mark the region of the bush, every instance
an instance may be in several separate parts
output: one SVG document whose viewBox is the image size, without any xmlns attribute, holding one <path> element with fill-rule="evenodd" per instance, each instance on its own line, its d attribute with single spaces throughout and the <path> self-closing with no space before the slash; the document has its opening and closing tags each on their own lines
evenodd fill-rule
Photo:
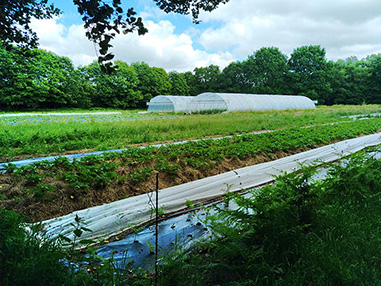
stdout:
<svg viewBox="0 0 381 286">
<path fill-rule="evenodd" d="M 0 285 L 60 285 L 65 281 L 68 271 L 60 261 L 64 256 L 57 243 L 51 240 L 45 240 L 38 235 L 40 235 L 41 225 L 36 225 L 28 230 L 25 225 L 23 217 L 12 211 L 0 209 Z"/>
</svg>

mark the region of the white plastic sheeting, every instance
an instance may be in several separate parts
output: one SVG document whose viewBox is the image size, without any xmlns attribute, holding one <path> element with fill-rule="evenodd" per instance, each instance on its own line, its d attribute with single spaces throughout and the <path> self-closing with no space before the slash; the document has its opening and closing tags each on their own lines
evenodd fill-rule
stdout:
<svg viewBox="0 0 381 286">
<path fill-rule="evenodd" d="M 159 95 L 149 100 L 151 101 L 147 103 L 148 107 L 148 112 L 190 112 L 189 108 L 191 100 L 195 97 L 189 96 L 185 96 L 163 95 Z"/>
<path fill-rule="evenodd" d="M 343 141 L 273 161 L 243 168 L 184 184 L 164 189 L 159 191 L 159 206 L 163 208 L 166 213 L 178 211 L 186 208 L 187 200 L 197 203 L 203 203 L 219 197 L 225 194 L 228 186 L 230 186 L 229 191 L 232 192 L 259 186 L 273 181 L 273 175 L 278 175 L 284 172 L 292 172 L 300 168 L 300 164 L 308 165 L 318 161 L 325 162 L 331 162 L 369 146 L 381 145 L 381 133 L 377 133 L 358 138 Z M 92 230 L 92 232 L 85 232 L 80 239 L 105 239 L 129 229 L 133 226 L 141 224 L 150 220 L 152 215 L 152 207 L 149 203 L 152 193 L 129 198 L 111 203 L 82 210 L 60 217 L 48 220 L 42 222 L 48 235 L 55 236 L 61 233 L 70 237 L 74 230 L 72 224 L 77 214 L 87 223 L 86 227 Z"/>
<path fill-rule="evenodd" d="M 190 104 L 190 108 L 191 112 L 198 112 L 208 110 L 221 110 L 234 111 L 257 110 L 275 110 L 298 109 L 312 109 L 316 107 L 312 100 L 304 96 L 280 95 L 270 95 L 248 94 L 220 93 L 203 93 L 194 98 L 193 98 Z"/>
</svg>

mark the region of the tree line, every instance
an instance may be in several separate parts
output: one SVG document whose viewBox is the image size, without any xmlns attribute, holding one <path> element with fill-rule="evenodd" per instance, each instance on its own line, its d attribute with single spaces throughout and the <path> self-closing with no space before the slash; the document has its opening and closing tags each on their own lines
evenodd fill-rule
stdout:
<svg viewBox="0 0 381 286">
<path fill-rule="evenodd" d="M 325 49 L 316 45 L 297 47 L 289 57 L 275 47 L 265 47 L 256 51 L 245 60 L 231 63 L 223 69 L 216 65 L 196 68 L 192 71 L 180 73 L 174 71 L 167 73 L 163 68 L 151 67 L 143 62 L 128 64 L 121 61 L 114 61 L 118 68 L 111 74 L 104 73 L 97 62 L 76 68 L 69 58 L 56 55 L 54 53 L 39 49 L 28 50 L 16 47 L 9 49 L 0 45 L 0 110 L 46 109 L 53 108 L 70 108 L 74 107 L 85 108 L 97 107 L 130 109 L 137 108 L 146 108 L 146 102 L 156 95 L 173 95 L 194 96 L 203 92 L 252 93 L 263 94 L 287 94 L 304 95 L 325 105 L 342 104 L 381 104 L 381 54 L 369 56 L 362 60 L 352 57 L 334 62 L 326 59 Z"/>
</svg>

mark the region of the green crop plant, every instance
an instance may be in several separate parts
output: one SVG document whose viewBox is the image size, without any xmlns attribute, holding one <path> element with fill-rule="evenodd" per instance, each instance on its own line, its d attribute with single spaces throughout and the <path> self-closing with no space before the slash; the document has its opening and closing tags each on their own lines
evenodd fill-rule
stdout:
<svg viewBox="0 0 381 286">
<path fill-rule="evenodd" d="M 134 170 L 128 175 L 130 180 L 135 183 L 137 183 L 145 181 L 149 179 L 152 174 L 153 170 L 151 167 L 143 167 L 142 169 L 138 169 Z"/>
<path fill-rule="evenodd" d="M 182 170 L 181 166 L 179 164 L 166 162 L 162 162 L 157 164 L 154 166 L 154 169 L 160 172 L 163 172 L 169 175 L 173 175 L 172 176 L 179 174 L 177 173 Z"/>
<path fill-rule="evenodd" d="M 67 268 L 60 262 L 64 258 L 64 254 L 61 250 L 57 241 L 49 239 L 46 237 L 41 238 L 41 232 L 42 226 L 38 224 L 27 230 L 23 217 L 20 215 L 11 211 L 0 208 L 0 281 L 1 285 L 62 285 L 66 277 L 69 273 Z"/>
<path fill-rule="evenodd" d="M 314 180 L 314 174 L 319 171 L 314 167 L 302 167 L 299 172 L 277 176 L 273 185 L 251 191 L 245 196 L 228 192 L 229 199 L 237 205 L 236 209 L 214 206 L 218 211 L 214 216 L 208 214 L 205 223 L 211 233 L 211 240 L 198 243 L 188 252 L 178 248 L 180 252 L 172 254 L 166 253 L 159 265 L 158 285 L 336 285 L 379 285 L 381 274 L 381 248 L 380 239 L 381 235 L 379 211 L 381 207 L 381 182 L 379 178 L 381 162 L 365 152 L 350 156 L 340 164 L 329 164 L 326 179 Z M 83 252 L 77 250 L 76 245 L 81 242 L 86 245 L 90 241 L 81 241 L 82 232 L 90 231 L 78 216 L 72 224 L 74 231 L 73 240 L 67 237 L 57 240 L 42 236 L 41 225 L 37 224 L 28 230 L 21 216 L 11 211 L 0 209 L 0 285 L 152 285 L 153 273 L 140 269 L 131 269 L 127 256 L 125 265 L 118 264 L 113 258 L 105 259 L 96 255 L 95 249 L 89 248 Z M 187 207 L 193 206 L 187 201 Z M 150 252 L 153 245 L 148 245 Z"/>
<path fill-rule="evenodd" d="M 26 190 L 26 193 L 28 193 L 32 194 L 35 199 L 38 200 L 52 200 L 52 196 L 51 193 L 55 191 L 55 188 L 51 185 L 40 183 L 31 189 Z"/>
<path fill-rule="evenodd" d="M 335 124 L 318 125 L 306 128 L 288 128 L 260 134 L 248 134 L 215 140 L 211 139 L 187 142 L 183 144 L 170 144 L 157 148 L 153 147 L 143 148 L 128 148 L 121 153 L 113 152 L 102 155 L 94 155 L 71 161 L 67 158 L 59 157 L 49 162 L 44 161 L 30 166 L 17 167 L 11 164 L 5 167 L 6 172 L 2 176 L 2 180 L 7 181 L 7 193 L 1 192 L 7 196 L 12 192 L 22 200 L 26 200 L 16 190 L 32 189 L 39 184 L 59 186 L 60 192 L 51 193 L 53 197 L 59 196 L 80 199 L 89 203 L 91 198 L 84 198 L 84 194 L 92 196 L 98 192 L 103 192 L 110 184 L 120 192 L 118 198 L 130 196 L 138 188 L 143 189 L 138 185 L 144 182 L 152 183 L 152 174 L 154 170 L 161 172 L 173 184 L 185 181 L 184 174 L 192 179 L 198 179 L 218 173 L 229 168 L 229 162 L 232 161 L 232 166 L 244 166 L 251 163 L 266 161 L 286 155 L 316 147 L 340 140 L 354 137 L 379 131 L 381 127 L 381 118 L 373 118 L 366 120 L 359 120 Z M 124 184 L 128 184 L 128 190 L 122 189 Z M 10 205 L 10 203 L 2 201 L 2 205 Z M 103 202 L 94 201 L 95 205 Z M 92 202 L 85 205 L 92 206 Z"/>
</svg>

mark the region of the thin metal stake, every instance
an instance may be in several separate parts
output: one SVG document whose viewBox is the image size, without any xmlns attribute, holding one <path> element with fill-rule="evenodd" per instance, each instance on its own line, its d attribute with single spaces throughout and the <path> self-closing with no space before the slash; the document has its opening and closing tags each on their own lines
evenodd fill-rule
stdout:
<svg viewBox="0 0 381 286">
<path fill-rule="evenodd" d="M 155 235 L 155 286 L 159 285 L 158 284 L 158 230 L 159 212 L 159 198 L 158 193 L 159 195 L 158 189 L 159 191 L 158 185 L 159 177 L 159 173 L 156 173 L 156 211 L 155 230 L 156 230 Z"/>
</svg>

